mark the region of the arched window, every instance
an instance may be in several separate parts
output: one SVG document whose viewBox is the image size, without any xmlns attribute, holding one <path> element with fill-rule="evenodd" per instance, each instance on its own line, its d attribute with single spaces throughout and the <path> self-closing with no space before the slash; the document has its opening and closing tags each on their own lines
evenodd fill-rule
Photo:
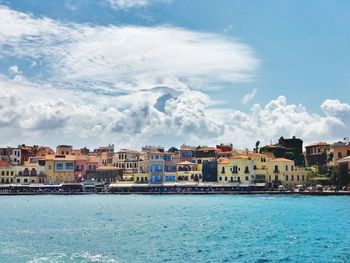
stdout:
<svg viewBox="0 0 350 263">
<path fill-rule="evenodd" d="M 32 176 L 37 176 L 37 172 L 35 168 L 32 168 L 30 174 Z"/>
</svg>

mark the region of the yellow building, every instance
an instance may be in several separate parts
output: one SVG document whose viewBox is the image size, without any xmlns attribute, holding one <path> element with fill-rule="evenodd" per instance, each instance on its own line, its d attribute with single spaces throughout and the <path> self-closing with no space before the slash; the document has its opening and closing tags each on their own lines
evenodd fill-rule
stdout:
<svg viewBox="0 0 350 263">
<path fill-rule="evenodd" d="M 256 183 L 262 183 L 266 182 L 267 178 L 268 162 L 271 159 L 269 155 L 257 153 L 252 152 L 254 153 L 248 153 L 248 155 L 254 163 L 253 169 L 255 174 L 254 173 Z"/>
<path fill-rule="evenodd" d="M 184 162 L 177 163 L 176 168 L 176 181 L 179 182 L 202 182 L 202 171 L 198 169 L 199 165 L 193 163 L 188 161 L 182 161 Z"/>
<path fill-rule="evenodd" d="M 151 175 L 148 173 L 136 173 L 134 174 L 133 175 L 133 181 L 134 183 L 138 183 L 149 184 L 150 182 Z"/>
<path fill-rule="evenodd" d="M 268 160 L 268 174 L 267 181 L 271 187 L 276 187 L 282 185 L 287 188 L 295 187 L 295 185 L 299 185 L 304 184 L 308 182 L 308 176 L 304 168 L 296 167 L 293 160 L 282 158 L 276 158 Z"/>
<path fill-rule="evenodd" d="M 330 147 L 328 162 L 328 165 L 333 166 L 339 165 L 338 164 L 338 160 L 339 160 L 348 156 L 350 156 L 350 143 L 342 142 L 339 142 L 332 144 Z"/>
<path fill-rule="evenodd" d="M 9 162 L 1 160 L 0 161 L 0 184 L 10 184 L 15 183 L 15 177 L 18 174 L 20 166 L 12 166 Z"/>
<path fill-rule="evenodd" d="M 70 183 L 75 182 L 74 170 L 75 164 L 75 156 L 69 155 L 48 155 L 46 156 L 45 157 L 45 172 L 47 176 L 47 182 L 51 184 L 56 184 L 65 182 L 66 183 Z"/>
<path fill-rule="evenodd" d="M 240 184 L 244 184 L 248 185 L 254 183 L 255 183 L 255 179 L 254 160 L 247 155 L 236 155 L 228 158 L 219 158 L 218 161 L 217 171 L 218 175 L 218 183 L 223 184 L 233 184 L 237 185 Z"/>
</svg>

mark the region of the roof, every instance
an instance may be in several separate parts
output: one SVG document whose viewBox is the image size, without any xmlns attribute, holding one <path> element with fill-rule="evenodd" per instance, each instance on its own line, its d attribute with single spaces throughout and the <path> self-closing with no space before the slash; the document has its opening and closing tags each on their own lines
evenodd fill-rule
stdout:
<svg viewBox="0 0 350 263">
<path fill-rule="evenodd" d="M 278 162 L 294 162 L 294 161 L 289 159 L 283 158 L 274 158 L 276 159 L 272 159 L 271 161 Z"/>
<path fill-rule="evenodd" d="M 329 146 L 331 145 L 325 142 L 315 142 L 311 144 L 304 147 L 322 146 Z"/>
<path fill-rule="evenodd" d="M 10 166 L 10 163 L 6 162 L 8 161 L 0 160 L 0 167 L 6 167 Z"/>
<path fill-rule="evenodd" d="M 120 170 L 123 168 L 119 168 L 114 166 L 100 166 L 95 169 L 97 170 Z"/>
<path fill-rule="evenodd" d="M 340 147 L 349 146 L 349 144 L 344 142 L 339 141 L 339 142 L 334 143 L 330 146 L 333 147 Z"/>
<path fill-rule="evenodd" d="M 177 163 L 177 165 L 196 165 L 192 162 L 186 161 L 181 162 Z"/>
<path fill-rule="evenodd" d="M 66 161 L 75 161 L 77 156 L 71 155 L 46 155 L 45 158 L 45 160 Z"/>
<path fill-rule="evenodd" d="M 222 157 L 218 159 L 218 163 L 221 164 L 229 164 L 229 159 L 228 158 L 224 158 Z"/>
<path fill-rule="evenodd" d="M 196 151 L 217 151 L 219 150 L 213 147 L 204 147 L 202 148 L 196 149 Z"/>
<path fill-rule="evenodd" d="M 231 157 L 229 158 L 231 159 L 249 159 L 249 156 L 245 155 L 235 155 Z"/>
<path fill-rule="evenodd" d="M 338 159 L 338 163 L 345 163 L 350 162 L 350 156 L 348 156 L 339 160 Z"/>
</svg>

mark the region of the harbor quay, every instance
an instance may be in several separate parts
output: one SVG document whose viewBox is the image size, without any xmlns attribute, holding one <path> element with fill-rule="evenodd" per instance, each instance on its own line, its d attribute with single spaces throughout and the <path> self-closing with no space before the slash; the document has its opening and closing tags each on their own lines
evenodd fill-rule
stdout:
<svg viewBox="0 0 350 263">
<path fill-rule="evenodd" d="M 76 149 L 71 145 L 58 145 L 55 150 L 47 146 L 30 146 L 22 144 L 15 147 L 11 146 L 0 148 L 0 193 L 4 194 L 27 193 L 39 194 L 52 193 L 58 194 L 63 193 L 170 193 L 302 193 L 336 193 L 341 194 L 349 190 L 350 176 L 350 144 L 348 139 L 331 144 L 324 142 L 311 143 L 304 148 L 302 139 L 294 137 L 288 139 L 281 137 L 277 143 L 259 147 L 259 140 L 252 149 L 241 150 L 236 148 L 232 144 L 222 143 L 215 146 L 198 146 L 182 145 L 178 148 L 172 147 L 166 150 L 163 146 L 145 146 L 138 150 L 123 149 L 115 150 L 115 146 L 111 144 L 91 150 L 85 147 Z"/>
</svg>

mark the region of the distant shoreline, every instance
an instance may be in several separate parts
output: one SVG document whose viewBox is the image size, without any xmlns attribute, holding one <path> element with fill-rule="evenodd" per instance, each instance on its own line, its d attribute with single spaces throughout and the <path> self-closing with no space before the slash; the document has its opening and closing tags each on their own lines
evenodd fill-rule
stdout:
<svg viewBox="0 0 350 263">
<path fill-rule="evenodd" d="M 41 193 L 35 192 L 0 192 L 0 196 L 5 196 L 22 195 L 26 196 L 35 195 L 130 195 L 134 194 L 139 195 L 297 195 L 320 196 L 350 196 L 350 191 L 326 192 L 292 192 L 284 191 L 286 192 L 268 191 L 211 191 L 213 192 L 207 191 L 190 191 L 188 192 L 39 192 Z"/>
</svg>

